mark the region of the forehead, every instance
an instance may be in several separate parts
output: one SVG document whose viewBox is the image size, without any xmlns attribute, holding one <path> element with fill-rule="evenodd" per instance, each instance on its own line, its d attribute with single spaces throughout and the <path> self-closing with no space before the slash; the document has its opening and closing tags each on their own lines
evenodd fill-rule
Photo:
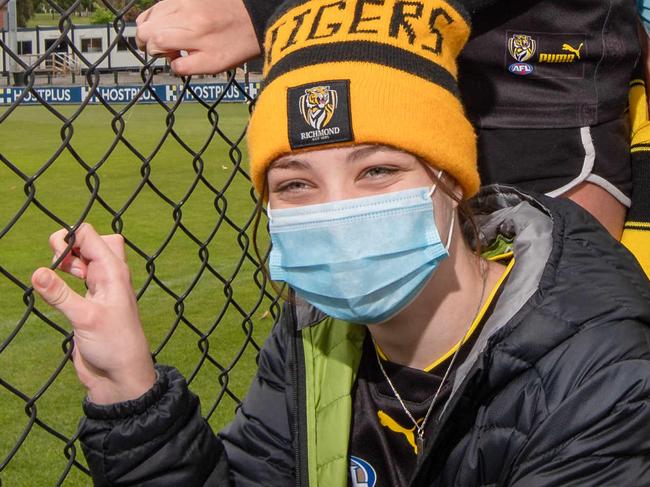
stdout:
<svg viewBox="0 0 650 487">
<path fill-rule="evenodd" d="M 312 167 L 327 160 L 330 164 L 336 162 L 347 163 L 362 162 L 370 159 L 381 161 L 391 160 L 396 162 L 409 163 L 419 163 L 419 161 L 414 155 L 388 146 L 380 145 L 365 145 L 331 148 L 316 150 L 295 152 L 281 157 L 271 163 L 269 170 L 291 168 Z"/>
</svg>

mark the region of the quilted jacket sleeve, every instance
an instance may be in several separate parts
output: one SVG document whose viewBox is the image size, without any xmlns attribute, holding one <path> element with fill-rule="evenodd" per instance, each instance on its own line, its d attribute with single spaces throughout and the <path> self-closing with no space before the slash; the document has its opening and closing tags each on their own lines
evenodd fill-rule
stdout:
<svg viewBox="0 0 650 487">
<path fill-rule="evenodd" d="M 294 460 L 285 395 L 285 373 L 281 326 L 276 326 L 260 354 L 259 369 L 249 392 L 231 425 L 218 438 L 201 415 L 198 397 L 189 391 L 185 380 L 179 372 L 171 367 L 157 366 L 159 377 L 153 388 L 137 400 L 106 406 L 100 406 L 87 402 L 83 405 L 86 416 L 81 423 L 80 438 L 96 487 L 138 486 L 142 487 L 199 486 L 222 487 L 254 485 L 290 485 Z"/>
<path fill-rule="evenodd" d="M 237 487 L 251 486 L 285 487 L 295 484 L 294 468 L 296 455 L 291 426 L 295 419 L 294 391 L 291 378 L 294 368 L 294 358 L 287 323 L 281 320 L 277 325 L 261 351 L 258 360 L 258 371 L 244 400 L 233 421 L 218 434 L 223 443 L 227 453 L 231 475 Z"/>
<path fill-rule="evenodd" d="M 521 450 L 510 476 L 509 486 L 518 487 L 650 485 L 650 337 L 650 327 L 634 321 L 626 321 L 617 325 L 596 327 L 572 339 L 559 355 L 557 374 L 546 375 L 547 389 L 544 406 L 548 414 L 532 433 Z M 612 345 L 620 336 L 628 337 L 621 345 Z M 562 374 L 569 367 L 577 374 Z M 583 347 L 585 343 L 591 343 L 590 348 Z"/>
</svg>

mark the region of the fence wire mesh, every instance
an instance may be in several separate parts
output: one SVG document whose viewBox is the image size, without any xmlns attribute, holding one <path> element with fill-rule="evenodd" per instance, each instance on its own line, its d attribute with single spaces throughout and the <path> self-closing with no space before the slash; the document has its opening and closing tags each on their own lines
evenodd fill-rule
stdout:
<svg viewBox="0 0 650 487">
<path fill-rule="evenodd" d="M 254 99 L 253 84 L 241 79 L 241 70 L 231 71 L 209 89 L 187 78 L 175 79 L 165 72 L 165 61 L 144 57 L 125 32 L 136 28 L 125 20 L 137 5 L 136 0 L 117 4 L 101 1 L 114 17 L 103 46 L 91 60 L 92 41 L 80 44 L 71 18 L 80 8 L 81 0 L 62 6 L 49 0 L 46 6 L 58 15 L 56 34 L 49 43 L 37 39 L 28 56 L 20 54 L 6 24 L 0 42 L 7 85 L 0 91 L 0 171 L 0 447 L 0 483 L 5 486 L 91 485 L 76 434 L 84 391 L 77 382 L 71 365 L 72 335 L 66 320 L 39 299 L 30 285 L 30 275 L 38 266 L 57 266 L 47 243 L 49 233 L 65 227 L 72 235 L 82 222 L 89 221 L 102 233 L 123 234 L 143 322 L 156 360 L 179 368 L 202 401 L 203 413 L 216 430 L 228 421 L 249 384 L 259 347 L 279 313 L 278 297 L 269 286 L 253 247 L 256 199 L 250 187 L 243 139 L 249 109 Z M 79 102 L 62 105 L 53 103 L 52 91 L 36 89 L 44 80 L 57 83 L 52 55 L 64 49 L 76 64 L 59 82 L 80 86 Z M 105 88 L 117 80 L 114 61 L 107 81 L 105 66 L 118 50 L 129 52 L 139 77 L 117 102 Z M 77 291 L 84 292 L 81 283 L 65 278 Z M 0 0 L 0 12 L 9 6 L 9 0 Z M 266 250 L 269 241 L 263 237 L 258 247 Z M 239 103 L 225 103 L 230 96 Z"/>
</svg>

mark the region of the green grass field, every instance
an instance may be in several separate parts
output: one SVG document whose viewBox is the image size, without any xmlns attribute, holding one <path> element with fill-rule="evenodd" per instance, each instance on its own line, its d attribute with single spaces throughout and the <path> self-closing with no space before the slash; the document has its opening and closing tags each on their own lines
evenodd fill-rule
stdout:
<svg viewBox="0 0 650 487">
<path fill-rule="evenodd" d="M 46 26 L 57 26 L 59 22 L 60 18 L 58 13 L 51 14 L 38 12 L 27 22 L 27 27 Z M 90 17 L 84 17 L 77 15 L 72 15 L 70 18 L 73 24 L 78 25 L 90 24 Z"/>
<path fill-rule="evenodd" d="M 191 191 L 196 176 L 191 155 L 169 136 L 151 163 L 150 180 L 175 203 L 183 202 L 181 221 L 201 242 L 208 239 L 220 216 L 215 209 L 215 195 L 201 182 Z M 32 314 L 5 350 L 0 351 L 0 378 L 31 398 L 43 387 L 63 359 L 63 336 Z M 26 174 L 33 177 L 59 148 L 63 123 L 40 106 L 22 106 L 0 125 L 0 153 Z M 47 243 L 49 234 L 60 227 L 32 203 L 0 242 L 0 266 L 26 285 L 34 269 L 50 263 L 52 255 Z M 0 473 L 3 487 L 55 485 L 65 468 L 64 443 L 35 424 L 17 454 Z M 79 219 L 90 198 L 85 171 L 67 149 L 35 180 L 36 199 L 70 225 Z M 149 255 L 156 253 L 174 225 L 173 208 L 146 186 L 123 214 L 123 234 Z M 246 261 L 237 272 L 242 252 L 237 242 L 237 232 L 224 223 L 208 246 L 209 262 L 225 279 L 231 279 L 235 301 L 246 311 L 255 309 L 260 293 L 253 281 L 254 265 Z M 229 146 L 216 136 L 203 154 L 204 176 L 217 190 L 226 189 L 227 215 L 238 227 L 245 227 L 253 209 L 248 182 L 241 174 L 228 182 L 234 167 L 228 155 Z M 73 436 L 80 416 L 83 391 L 77 381 L 69 362 L 55 381 L 36 402 L 37 418 L 68 437 Z M 155 261 L 156 275 L 178 295 L 184 295 L 200 268 L 199 246 L 178 230 Z M 140 182 L 141 161 L 120 143 L 99 169 L 100 195 L 115 210 L 123 207 Z M 110 114 L 102 107 L 90 106 L 75 120 L 71 147 L 91 166 L 102 160 L 113 139 Z M 183 317 L 206 334 L 226 303 L 223 284 L 206 271 L 184 301 Z M 153 350 L 158 348 L 175 322 L 174 300 L 152 282 L 140 300 L 141 316 Z M 165 111 L 156 105 L 140 105 L 127 113 L 125 137 L 143 154 L 149 155 L 165 130 Z M 242 315 L 231 304 L 209 339 L 210 354 L 223 365 L 229 365 L 245 343 Z M 29 423 L 24 401 L 0 385 L 0 463 L 4 461 Z M 157 357 L 159 362 L 174 365 L 188 376 L 202 359 L 197 334 L 182 321 Z M 212 130 L 205 109 L 192 102 L 179 108 L 173 124 L 179 136 L 196 152 L 207 143 Z M 25 312 L 22 289 L 0 274 L 0 345 L 8 339 Z M 0 162 L 0 229 L 5 228 L 25 202 L 24 181 Z M 209 411 L 219 392 L 218 369 L 206 361 L 190 386 L 202 398 L 203 412 Z M 256 349 L 249 345 L 229 377 L 229 387 L 241 398 L 245 393 L 255 368 Z M 219 127 L 234 141 L 242 134 L 247 118 L 247 107 L 239 104 L 221 105 Z M 273 322 L 268 315 L 269 300 L 265 300 L 254 312 L 254 339 L 261 345 Z M 95 201 L 87 218 L 101 233 L 111 233 L 111 215 Z M 226 396 L 209 420 L 217 430 L 231 418 L 236 403 Z M 129 250 L 129 260 L 136 290 L 142 287 L 147 275 L 142 257 Z M 73 469 L 62 485 L 69 486 L 91 485 L 87 477 Z M 39 300 L 36 305 L 45 315 L 67 329 L 65 320 Z M 60 106 L 56 108 L 69 117 L 77 106 Z M 247 156 L 242 142 L 243 160 Z"/>
</svg>

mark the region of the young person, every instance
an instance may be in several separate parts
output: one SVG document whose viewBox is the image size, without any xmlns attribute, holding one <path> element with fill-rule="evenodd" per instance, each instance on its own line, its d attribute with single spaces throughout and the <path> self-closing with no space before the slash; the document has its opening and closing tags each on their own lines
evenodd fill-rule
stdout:
<svg viewBox="0 0 650 487">
<path fill-rule="evenodd" d="M 78 228 L 73 245 L 80 257 L 67 253 L 60 268 L 86 279 L 88 295 L 77 296 L 52 270 L 41 268 L 33 274 L 34 289 L 69 318 L 75 330 L 74 366 L 88 391 L 80 437 L 96 485 L 182 486 L 261 485 L 268 486 L 629 485 L 650 483 L 650 287 L 635 259 L 588 214 L 569 201 L 530 196 L 509 187 L 490 186 L 479 193 L 474 134 L 461 106 L 456 86 L 456 58 L 469 36 L 468 14 L 458 5 L 437 0 L 373 3 L 372 15 L 359 9 L 360 2 L 315 1 L 285 4 L 269 22 L 265 40 L 265 86 L 251 118 L 248 135 L 253 184 L 268 205 L 272 247 L 269 264 L 271 276 L 294 289 L 260 355 L 258 372 L 232 423 L 216 436 L 200 415 L 199 402 L 176 369 L 152 363 L 139 319 L 120 236 L 99 236 L 89 224 Z M 66 253 L 65 230 L 54 233 L 50 241 L 56 255 Z M 481 243 L 496 260 L 485 260 L 474 252 Z"/>
</svg>

